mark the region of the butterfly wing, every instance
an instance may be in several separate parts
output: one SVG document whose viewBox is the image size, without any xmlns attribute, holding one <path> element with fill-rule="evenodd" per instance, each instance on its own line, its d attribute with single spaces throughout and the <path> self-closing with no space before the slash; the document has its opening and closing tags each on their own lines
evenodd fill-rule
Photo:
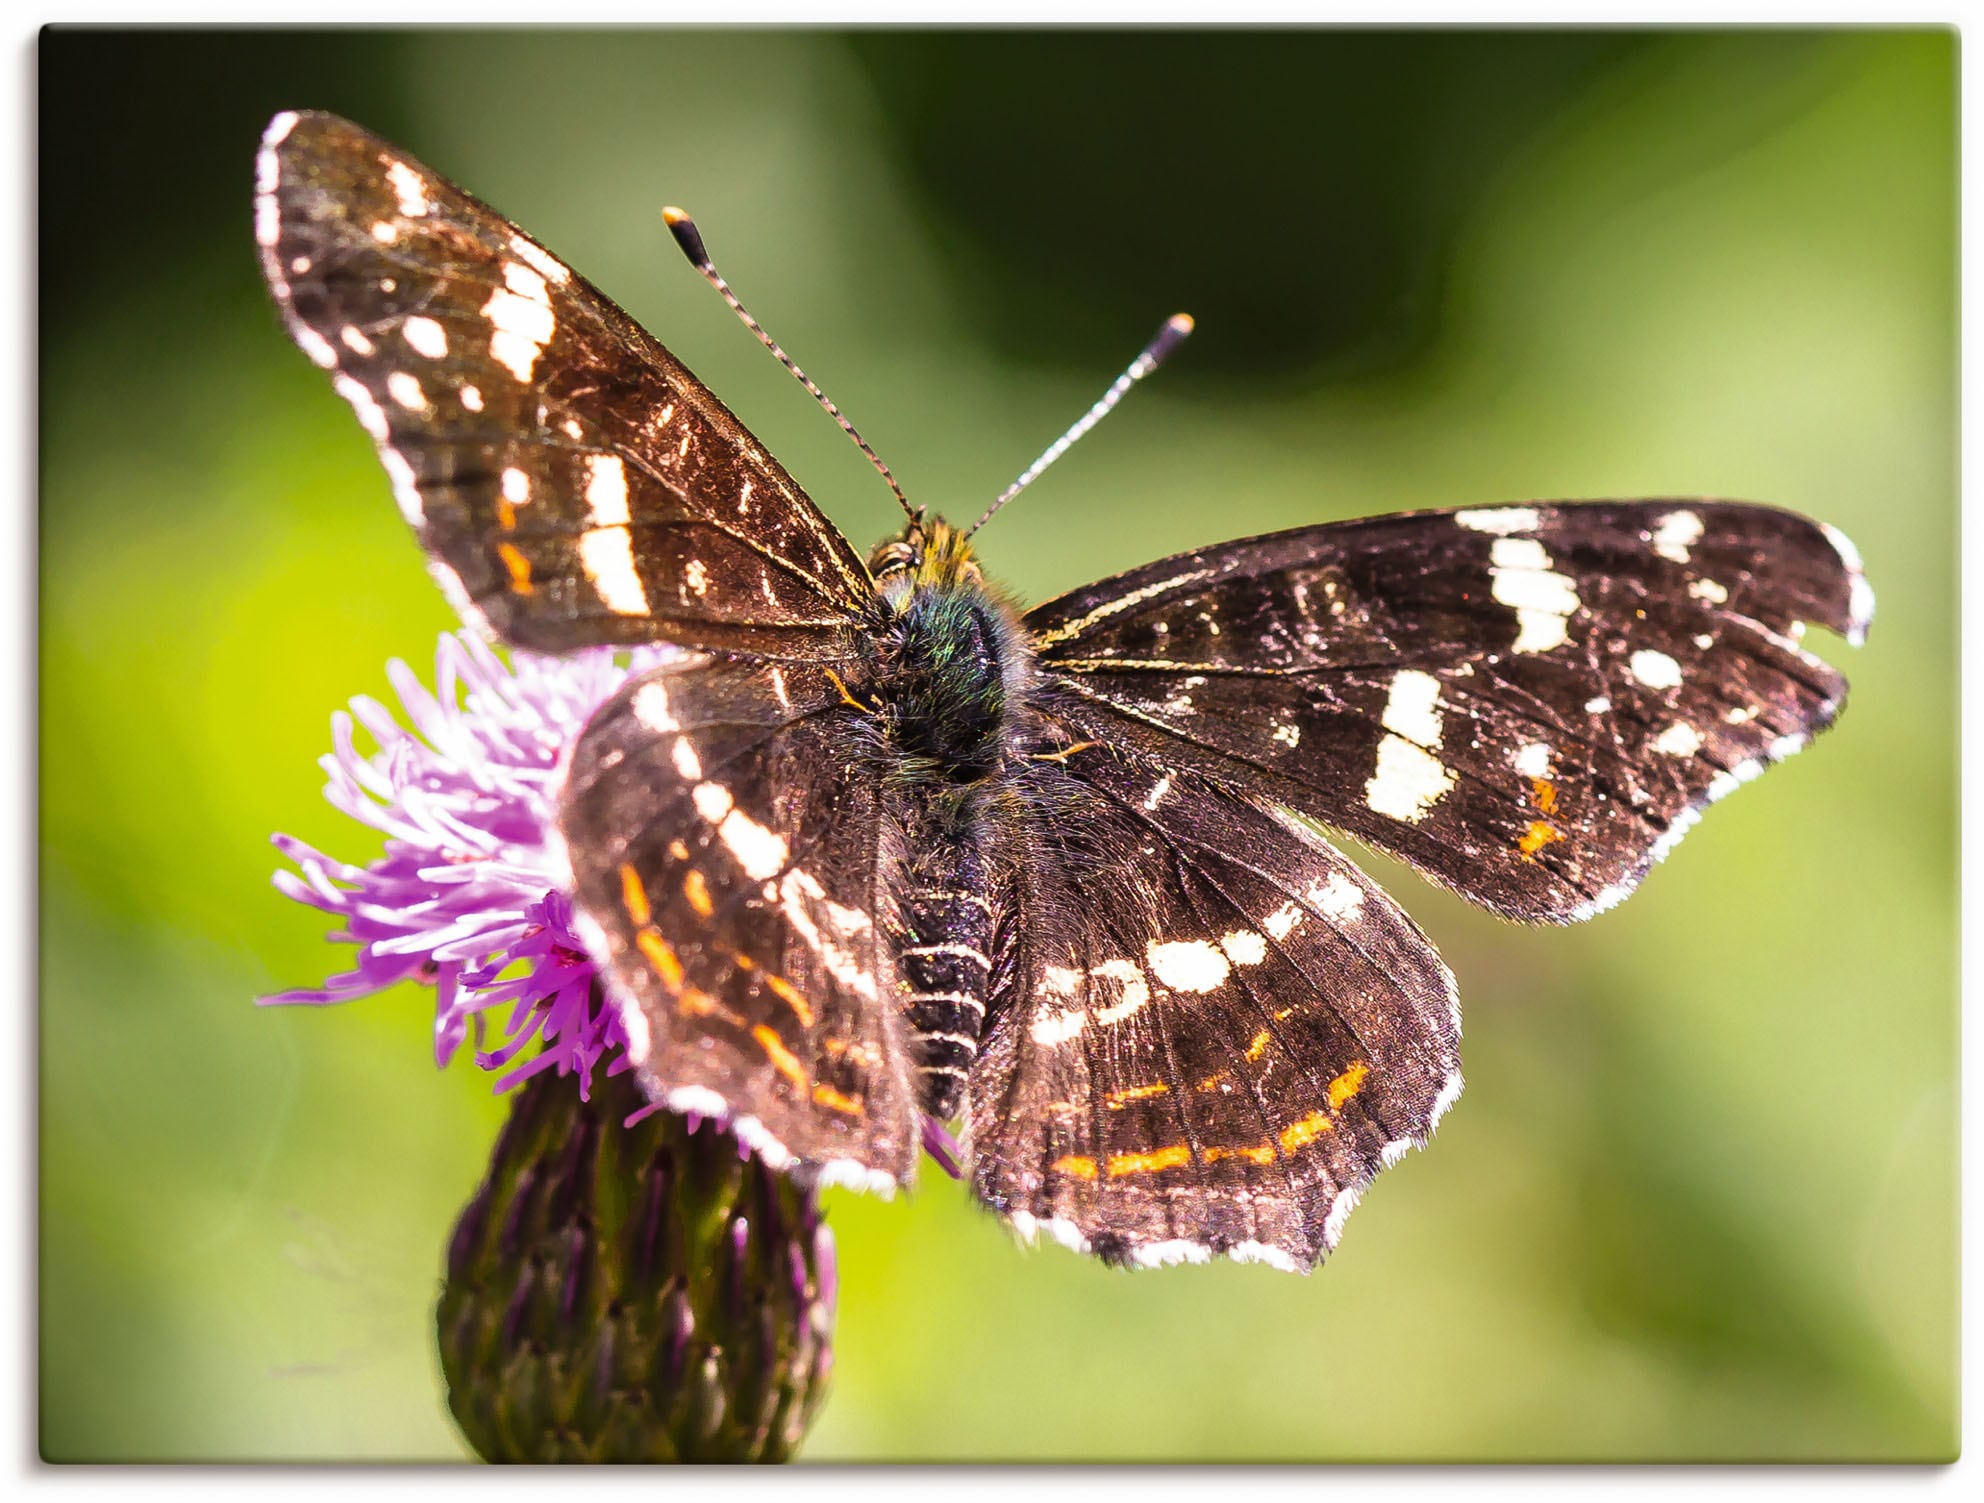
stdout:
<svg viewBox="0 0 1984 1503">
<path fill-rule="evenodd" d="M 514 645 L 541 651 L 661 639 L 779 658 L 839 658 L 871 588 L 865 566 L 790 477 L 686 368 L 596 289 L 508 221 L 388 143 L 333 115 L 279 114 L 267 130 L 258 162 L 256 229 L 265 274 L 295 341 L 331 378 L 375 442 L 403 512 L 426 546 L 434 575 L 465 618 Z"/>
<path fill-rule="evenodd" d="M 1016 1000 L 1000 1008 L 970 1086 L 968 1128 L 974 1191 L 1027 1235 L 1042 1232 L 1113 1261 L 1149 1265 L 1227 1255 L 1306 1271 L 1334 1247 L 1346 1216 L 1373 1175 L 1424 1139 L 1460 1091 L 1458 1010 L 1452 977 L 1419 930 L 1372 882 L 1322 840 L 1219 785 L 1097 748 L 1027 772 L 1026 803 L 1060 812 L 1044 825 L 1018 942 L 1027 953 Z"/>
<path fill-rule="evenodd" d="M 887 929 L 892 908 L 883 877 L 888 850 L 880 781 L 825 674 L 816 668 L 691 658 L 633 680 L 594 715 L 575 747 L 558 820 L 570 853 L 575 907 L 631 1011 L 629 1051 L 653 1097 L 672 1109 L 723 1117 L 773 1165 L 884 1190 L 911 1179 L 921 1138 Z"/>
<path fill-rule="evenodd" d="M 1053 712 L 1080 735 L 1244 787 L 1401 857 L 1463 895 L 1513 919 L 1564 921 L 1586 918 L 1623 898 L 1714 801 L 1804 744 L 1839 713 L 1846 681 L 1798 641 L 1808 621 L 1862 640 L 1874 603 L 1853 547 L 1839 532 L 1779 509 L 1725 502 L 1635 501 L 1553 504 L 1397 515 L 1282 532 L 1163 560 L 1044 604 L 1024 618 L 1042 657 Z"/>
</svg>

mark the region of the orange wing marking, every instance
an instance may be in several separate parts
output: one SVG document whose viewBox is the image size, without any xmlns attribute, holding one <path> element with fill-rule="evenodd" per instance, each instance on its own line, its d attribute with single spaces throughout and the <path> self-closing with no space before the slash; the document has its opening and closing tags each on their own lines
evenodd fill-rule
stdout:
<svg viewBox="0 0 1984 1503">
<path fill-rule="evenodd" d="M 653 928 L 643 928 L 636 936 L 636 944 L 670 992 L 680 992 L 683 983 L 684 973 L 680 961 L 672 949 Z"/>
<path fill-rule="evenodd" d="M 505 541 L 498 544 L 498 553 L 510 576 L 512 592 L 522 595 L 529 595 L 533 593 L 529 560 L 513 545 Z"/>
<path fill-rule="evenodd" d="M 653 915 L 641 880 L 632 865 L 622 863 L 619 868 L 623 891 L 623 904 L 637 928 L 648 925 Z"/>
<path fill-rule="evenodd" d="M 1334 1123 L 1325 1111 L 1316 1111 L 1284 1128 L 1279 1137 L 1280 1147 L 1284 1154 L 1289 1154 L 1322 1136 L 1334 1130 Z"/>
<path fill-rule="evenodd" d="M 1244 1158 L 1253 1163 L 1263 1165 L 1271 1163 L 1276 1155 L 1273 1142 L 1265 1141 L 1260 1144 L 1236 1147 L 1225 1147 L 1211 1146 L 1201 1150 L 1204 1161 L 1209 1164 L 1228 1158 Z"/>
<path fill-rule="evenodd" d="M 1366 1062 L 1356 1061 L 1330 1082 L 1327 1088 L 1329 1107 L 1332 1112 L 1338 1112 L 1347 1101 L 1357 1095 L 1370 1068 Z"/>
<path fill-rule="evenodd" d="M 836 1111 L 851 1115 L 865 1115 L 865 1108 L 859 1098 L 847 1096 L 825 1083 L 815 1083 L 812 1094 L 815 1101 Z"/>
<path fill-rule="evenodd" d="M 804 1090 L 808 1083 L 807 1073 L 797 1058 L 783 1044 L 775 1031 L 766 1025 L 761 1024 L 752 1028 L 752 1035 L 767 1054 L 776 1071 L 788 1079 L 799 1089 Z"/>
<path fill-rule="evenodd" d="M 1114 1177 L 1131 1174 L 1153 1172 L 1189 1163 L 1192 1157 L 1190 1148 L 1185 1144 L 1168 1146 L 1148 1153 L 1135 1153 L 1114 1155 L 1107 1160 L 1106 1169 L 1109 1176 Z"/>
<path fill-rule="evenodd" d="M 684 895 L 692 908 L 700 917 L 708 918 L 713 914 L 714 908 L 707 884 L 701 872 L 693 868 L 685 875 L 682 885 Z"/>
<path fill-rule="evenodd" d="M 1552 825 L 1542 821 L 1532 821 L 1517 843 L 1519 851 L 1524 860 L 1534 862 L 1537 853 L 1544 845 L 1564 838 Z"/>
</svg>

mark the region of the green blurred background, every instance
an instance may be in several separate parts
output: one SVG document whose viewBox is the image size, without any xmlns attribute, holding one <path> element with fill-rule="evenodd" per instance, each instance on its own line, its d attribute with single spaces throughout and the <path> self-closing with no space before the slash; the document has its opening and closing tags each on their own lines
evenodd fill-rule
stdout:
<svg viewBox="0 0 1984 1503">
<path fill-rule="evenodd" d="M 1192 310 L 1198 337 L 983 538 L 988 566 L 1030 598 L 1218 538 L 1373 511 L 1551 496 L 1710 493 L 1776 501 L 1835 523 L 1858 540 L 1882 604 L 1869 647 L 1849 658 L 1853 703 L 1838 731 L 1713 814 L 1626 907 L 1576 931 L 1523 931 L 1486 919 L 1391 867 L 1381 873 L 1442 947 L 1464 989 L 1469 1089 L 1431 1147 L 1381 1179 L 1318 1277 L 1229 1265 L 1125 1275 L 1053 1249 L 1024 1254 L 941 1175 L 894 1205 L 831 1193 L 844 1270 L 836 1390 L 804 1454 L 813 1459 L 1950 1458 L 1956 1435 L 1955 33 L 418 33 L 69 32 L 41 38 L 40 1437 L 47 1458 L 457 1458 L 430 1335 L 443 1243 L 505 1109 L 468 1063 L 435 1073 L 427 995 L 409 990 L 340 1010 L 255 1010 L 252 996 L 344 966 L 317 919 L 269 889 L 272 828 L 361 859 L 377 849 L 318 798 L 328 714 L 450 626 L 358 425 L 282 333 L 258 277 L 248 205 L 258 131 L 280 107 L 346 112 L 510 213 L 629 308 L 712 384 L 864 549 L 896 516 L 866 465 L 678 258 L 657 217 L 664 201 L 693 207 L 726 274 L 925 503 L 971 515 L 1089 402 L 1166 313 Z"/>
</svg>

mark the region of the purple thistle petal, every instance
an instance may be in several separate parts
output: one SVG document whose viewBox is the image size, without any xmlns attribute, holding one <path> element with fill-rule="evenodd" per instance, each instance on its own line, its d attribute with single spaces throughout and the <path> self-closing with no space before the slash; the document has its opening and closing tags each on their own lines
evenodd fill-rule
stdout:
<svg viewBox="0 0 1984 1503">
<path fill-rule="evenodd" d="M 959 1146 L 940 1119 L 926 1114 L 922 1119 L 922 1144 L 925 1151 L 952 1179 L 962 1178 L 961 1163 L 962 1154 Z"/>
<path fill-rule="evenodd" d="M 358 999 L 409 978 L 436 984 L 435 1058 L 444 1065 L 465 1041 L 471 1016 L 486 1016 L 491 1035 L 477 1057 L 505 1090 L 543 1068 L 579 1075 L 582 1094 L 593 1066 L 622 1052 L 627 1036 L 597 984 L 598 970 L 572 926 L 564 865 L 552 827 L 565 752 L 593 711 L 629 677 L 670 658 L 672 648 L 636 648 L 623 666 L 606 650 L 551 660 L 519 655 L 509 667 L 481 640 L 465 632 L 439 639 L 434 693 L 401 661 L 386 665 L 402 713 L 362 695 L 332 716 L 332 751 L 321 759 L 329 803 L 387 838 L 381 856 L 363 867 L 339 861 L 292 837 L 277 835 L 273 843 L 294 869 L 275 873 L 277 891 L 342 921 L 337 937 L 359 947 L 355 967 L 316 987 L 291 989 L 260 999 L 269 1004 L 321 1005 Z M 378 749 L 366 755 L 355 740 L 361 728 Z M 535 1043 L 541 1051 L 512 1070 L 508 1068 Z"/>
</svg>

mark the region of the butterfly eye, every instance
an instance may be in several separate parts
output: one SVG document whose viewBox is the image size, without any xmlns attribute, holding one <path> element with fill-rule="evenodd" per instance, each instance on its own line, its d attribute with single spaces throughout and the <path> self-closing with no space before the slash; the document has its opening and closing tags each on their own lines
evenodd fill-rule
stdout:
<svg viewBox="0 0 1984 1503">
<path fill-rule="evenodd" d="M 880 545 L 871 556 L 870 569 L 879 582 L 887 574 L 912 569 L 916 560 L 916 549 L 907 540 L 895 539 Z"/>
</svg>

